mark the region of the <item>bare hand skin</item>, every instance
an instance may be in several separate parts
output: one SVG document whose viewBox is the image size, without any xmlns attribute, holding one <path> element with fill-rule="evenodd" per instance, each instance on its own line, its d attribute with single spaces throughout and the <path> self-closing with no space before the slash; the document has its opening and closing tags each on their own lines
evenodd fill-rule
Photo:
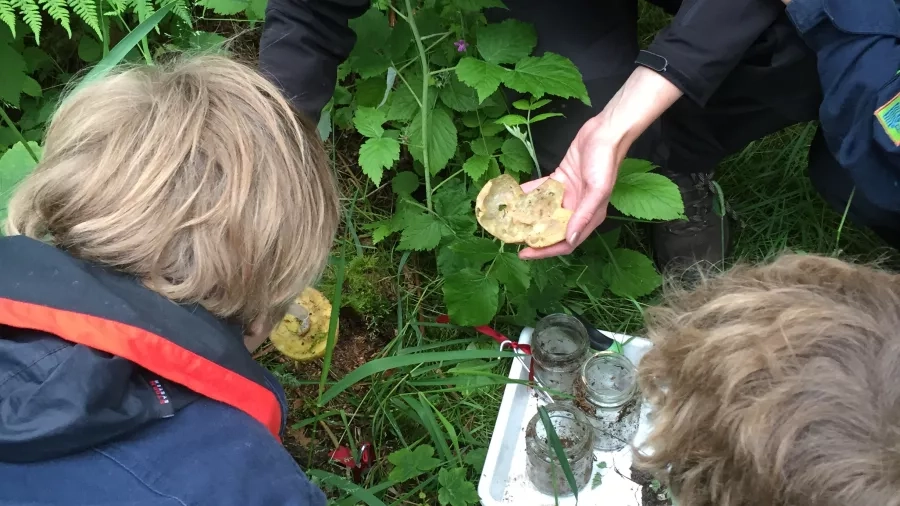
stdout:
<svg viewBox="0 0 900 506">
<path fill-rule="evenodd" d="M 537 259 L 569 254 L 606 218 L 607 208 L 619 167 L 632 143 L 666 110 L 682 95 L 681 91 L 658 73 L 645 67 L 638 67 L 607 105 L 602 112 L 590 120 L 581 128 L 560 165 L 549 177 L 561 182 L 566 188 L 562 207 L 575 211 L 566 232 L 567 240 L 545 248 L 524 248 L 519 255 L 521 259 Z M 528 192 L 540 185 L 546 178 L 522 184 L 524 191 Z"/>
</svg>

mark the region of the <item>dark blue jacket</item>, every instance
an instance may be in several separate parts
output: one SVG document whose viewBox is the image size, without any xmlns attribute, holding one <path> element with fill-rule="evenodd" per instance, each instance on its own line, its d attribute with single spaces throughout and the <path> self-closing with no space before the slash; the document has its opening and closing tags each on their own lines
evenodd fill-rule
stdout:
<svg viewBox="0 0 900 506">
<path fill-rule="evenodd" d="M 143 287 L 132 278 L 76 259 L 57 248 L 23 237 L 0 238 L 0 447 L 0 504 L 20 506 L 186 506 L 325 505 L 324 493 L 312 485 L 280 443 L 286 412 L 285 394 L 273 377 L 253 360 L 243 344 L 241 327 L 219 320 L 200 307 L 180 306 Z"/>
<path fill-rule="evenodd" d="M 787 9 L 789 15 L 808 45 L 816 52 L 824 97 L 820 112 L 821 129 L 832 153 L 840 164 L 848 171 L 856 186 L 871 202 L 888 211 L 900 212 L 900 77 L 900 10 L 894 0 L 792 0 Z"/>
</svg>

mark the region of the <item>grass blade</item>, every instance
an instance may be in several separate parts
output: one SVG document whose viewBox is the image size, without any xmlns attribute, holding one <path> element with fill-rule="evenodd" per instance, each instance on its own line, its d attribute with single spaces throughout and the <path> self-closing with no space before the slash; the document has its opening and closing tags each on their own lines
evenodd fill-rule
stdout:
<svg viewBox="0 0 900 506">
<path fill-rule="evenodd" d="M 342 256 L 336 259 L 335 285 L 334 294 L 331 301 L 332 305 L 332 309 L 327 337 L 326 348 L 319 385 L 319 406 L 322 406 L 322 396 L 325 390 L 325 386 L 330 370 L 331 363 L 336 340 L 336 334 L 342 300 L 341 299 L 346 265 Z"/>
<path fill-rule="evenodd" d="M 308 476 L 316 478 L 325 484 L 339 489 L 354 497 L 369 506 L 388 506 L 366 489 L 349 481 L 342 477 L 323 471 L 312 469 L 306 472 Z"/>
<path fill-rule="evenodd" d="M 544 406 L 539 406 L 538 411 L 542 422 L 547 432 L 548 440 L 556 455 L 568 483 L 577 501 L 578 495 L 578 488 L 564 449 L 553 426 L 548 413 Z"/>
<path fill-rule="evenodd" d="M 424 394 L 420 392 L 419 397 L 421 402 L 428 405 L 431 408 L 442 424 L 452 443 L 456 453 L 457 458 L 459 461 L 460 466 L 463 466 L 462 456 L 459 445 L 458 435 L 454 427 L 449 421 L 427 398 Z"/>
<path fill-rule="evenodd" d="M 128 53 L 142 41 L 162 20 L 171 10 L 173 4 L 168 4 L 158 10 L 139 25 L 127 35 L 103 58 L 98 63 L 85 77 L 78 86 L 80 87 L 96 79 L 101 77 L 114 67 L 120 63 Z"/>
<path fill-rule="evenodd" d="M 501 352 L 497 350 L 463 350 L 459 351 L 432 352 L 409 355 L 388 357 L 374 360 L 359 367 L 336 383 L 320 397 L 319 407 L 323 406 L 349 388 L 369 376 L 392 369 L 432 362 L 453 361 L 462 361 L 480 359 L 513 358 L 519 354 L 512 352 Z"/>
<path fill-rule="evenodd" d="M 440 458 L 448 463 L 452 458 L 452 454 L 447 443 L 447 438 L 434 416 L 432 409 L 412 397 L 404 397 L 402 400 L 413 409 L 425 428 L 427 429 L 437 449 Z"/>
</svg>

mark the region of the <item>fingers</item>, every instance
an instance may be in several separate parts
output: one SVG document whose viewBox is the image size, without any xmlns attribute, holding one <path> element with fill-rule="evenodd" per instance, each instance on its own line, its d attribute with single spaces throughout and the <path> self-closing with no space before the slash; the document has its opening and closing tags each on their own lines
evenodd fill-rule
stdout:
<svg viewBox="0 0 900 506">
<path fill-rule="evenodd" d="M 528 181 L 521 184 L 521 187 L 524 192 L 527 193 L 535 189 L 545 182 L 550 176 L 546 176 L 539 179 Z"/>
<path fill-rule="evenodd" d="M 543 248 L 525 248 L 519 252 L 519 258 L 523 260 L 533 260 L 547 258 L 564 255 L 568 255 L 576 248 L 565 241 L 560 242 L 551 246 Z"/>
<path fill-rule="evenodd" d="M 607 213 L 606 207 L 602 207 L 592 218 L 584 228 L 586 232 L 578 237 L 577 241 L 574 244 L 567 241 L 562 241 L 549 247 L 541 248 L 525 248 L 519 252 L 519 258 L 523 260 L 533 260 L 571 254 L 575 249 L 589 237 L 590 233 L 600 225 L 605 220 Z"/>
<path fill-rule="evenodd" d="M 584 194 L 568 224 L 566 236 L 569 244 L 574 247 L 583 242 L 584 238 L 598 226 L 606 216 L 606 210 L 609 201 L 610 191 L 605 188 L 589 188 Z"/>
</svg>

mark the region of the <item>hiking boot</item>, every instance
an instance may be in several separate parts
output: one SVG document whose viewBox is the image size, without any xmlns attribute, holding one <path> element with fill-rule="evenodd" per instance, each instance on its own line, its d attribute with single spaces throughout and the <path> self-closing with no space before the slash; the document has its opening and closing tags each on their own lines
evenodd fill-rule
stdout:
<svg viewBox="0 0 900 506">
<path fill-rule="evenodd" d="M 660 169 L 660 173 L 670 178 L 679 188 L 684 202 L 686 219 L 669 221 L 651 225 L 650 236 L 651 246 L 657 266 L 661 272 L 676 270 L 681 271 L 723 266 L 725 257 L 729 255 L 731 250 L 730 222 L 724 208 L 716 213 L 718 195 L 712 181 L 712 174 L 689 174 L 677 173 Z"/>
</svg>

